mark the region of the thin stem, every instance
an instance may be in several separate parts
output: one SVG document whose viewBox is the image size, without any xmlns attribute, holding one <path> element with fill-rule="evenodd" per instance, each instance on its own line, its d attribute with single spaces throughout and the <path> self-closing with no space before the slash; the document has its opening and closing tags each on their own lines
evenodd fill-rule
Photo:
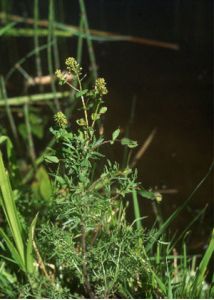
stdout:
<svg viewBox="0 0 214 300">
<path fill-rule="evenodd" d="M 85 97 L 81 96 L 81 100 L 82 102 L 83 108 L 85 119 L 86 125 L 88 129 L 89 126 L 88 117 L 87 113 L 87 109 L 84 98 Z M 82 87 L 81 82 L 78 75 L 77 74 L 77 78 L 79 85 L 79 89 L 74 86 L 67 81 L 65 82 L 72 88 L 77 92 L 81 92 L 82 91 Z M 86 132 L 86 134 L 88 138 L 88 134 Z"/>
<path fill-rule="evenodd" d="M 56 22 L 55 21 L 55 2 L 53 2 L 53 50 L 55 65 L 55 69 L 59 69 L 60 64 L 58 44 L 58 38 L 56 34 L 55 33 Z"/>
<path fill-rule="evenodd" d="M 102 224 L 98 224 L 100 225 L 97 225 L 97 227 L 94 232 L 94 234 L 91 241 L 91 248 L 93 246 L 97 238 L 98 234 L 99 234 L 102 227 Z"/>
<path fill-rule="evenodd" d="M 39 2 L 38 0 L 34 0 L 34 33 L 35 57 L 36 68 L 37 72 L 37 76 L 40 77 L 42 76 L 42 67 L 40 54 L 39 47 L 39 39 L 38 30 L 39 12 Z M 40 84 L 39 86 L 40 92 L 43 92 L 43 86 Z"/>
<path fill-rule="evenodd" d="M 85 97 L 81 96 L 82 103 L 85 117 L 86 125 L 88 128 L 89 126 L 88 117 L 87 110 L 84 98 Z M 82 88 L 82 86 L 79 76 L 77 76 L 77 78 L 79 85 L 79 89 L 80 91 L 84 90 Z"/>
<path fill-rule="evenodd" d="M 51 45 L 53 37 L 53 21 L 54 21 L 53 0 L 49 0 L 49 17 L 48 34 L 48 46 L 47 50 L 48 60 L 48 67 L 49 73 L 52 77 L 54 73 L 53 70 L 52 52 Z M 53 80 L 52 79 L 51 84 L 52 91 L 55 97 L 54 101 L 56 106 L 56 108 L 59 112 L 60 108 L 60 105 L 58 100 L 56 96 L 56 90 L 55 81 Z"/>
<path fill-rule="evenodd" d="M 51 276 L 49 276 L 44 263 L 37 247 L 35 241 L 33 241 L 33 247 L 37 257 L 38 264 L 43 273 L 48 280 L 52 282 L 51 278 L 49 277 Z"/>
<path fill-rule="evenodd" d="M 78 62 L 80 66 L 81 64 L 82 58 L 83 42 L 83 38 L 81 34 L 80 34 L 78 38 L 77 53 L 77 62 Z M 83 29 L 83 26 L 84 22 L 82 17 L 80 17 L 79 29 L 81 33 Z M 73 88 L 71 92 L 70 98 L 73 103 L 74 93 L 75 89 Z M 76 82 L 74 82 L 74 85 L 76 85 Z"/>
<path fill-rule="evenodd" d="M 85 6 L 84 0 L 79 0 L 80 9 L 82 18 L 83 18 L 84 22 L 84 29 L 86 34 L 86 38 L 87 42 L 89 55 L 91 63 L 92 71 L 92 73 L 95 80 L 97 77 L 97 68 L 95 55 L 94 51 L 93 44 L 90 38 L 90 33 L 88 20 L 86 11 Z"/>
<path fill-rule="evenodd" d="M 98 112 L 101 102 L 99 100 L 99 102 L 96 108 L 95 115 L 96 116 Z M 92 123 L 92 129 L 94 127 L 96 120 L 95 118 Z"/>
<path fill-rule="evenodd" d="M 120 41 L 140 44 L 149 46 L 158 47 L 174 50 L 179 50 L 179 45 L 174 43 L 164 42 L 156 40 L 133 36 L 121 35 L 116 33 L 110 32 L 101 31 L 90 29 L 89 34 L 90 32 L 89 39 L 89 40 L 102 41 L 102 42 L 106 41 L 111 42 Z M 59 31 L 60 36 L 70 37 L 74 35 L 77 36 L 82 35 L 83 39 L 87 39 L 87 35 L 83 34 L 79 31 L 79 27 L 70 25 L 66 25 L 61 23 L 56 23 L 56 28 L 62 29 L 64 30 Z M 29 18 L 24 18 L 20 16 L 14 15 L 8 15 L 8 20 L 11 20 L 23 22 L 27 24 L 33 24 L 33 19 Z M 48 21 L 46 20 L 39 20 L 38 24 L 44 27 L 48 27 Z M 5 15 L 4 14 L 0 12 L 0 17 L 1 21 L 3 19 Z M 33 30 L 31 35 L 33 36 Z M 17 31 L 20 29 L 16 29 Z"/>
<path fill-rule="evenodd" d="M 35 165 L 36 156 L 35 151 L 33 139 L 32 134 L 30 122 L 29 117 L 29 110 L 27 102 L 24 106 L 25 123 L 26 123 L 27 134 L 29 146 L 29 154 L 32 161 L 33 165 Z"/>
<path fill-rule="evenodd" d="M 25 56 L 20 59 L 15 62 L 17 63 L 14 63 L 13 67 L 9 70 L 5 77 L 5 79 L 6 83 L 9 79 L 17 69 L 17 66 L 21 66 L 26 60 L 35 55 L 36 51 L 38 50 L 40 52 L 48 48 L 48 44 L 47 43 L 41 46 L 37 49 L 34 49 L 26 54 Z"/>
<path fill-rule="evenodd" d="M 67 81 L 66 80 L 66 84 L 71 87 L 74 91 L 79 92 L 81 91 L 73 85 L 71 84 Z"/>
<path fill-rule="evenodd" d="M 47 104 L 46 101 L 54 99 L 55 95 L 54 97 L 53 93 L 45 93 L 43 94 L 38 94 L 26 96 L 17 97 L 5 99 L 5 101 L 3 101 L 2 102 L 0 98 L 0 108 L 3 107 L 18 106 L 24 105 L 26 103 L 34 103 L 38 105 L 40 101 L 44 104 Z M 65 91 L 66 92 L 57 92 L 56 95 L 59 99 L 64 98 L 69 96 L 69 92 Z M 3 99 L 4 100 L 4 96 Z M 16 127 L 15 128 L 16 130 Z"/>
<path fill-rule="evenodd" d="M 3 97 L 4 102 L 2 102 L 6 109 L 7 116 L 9 121 L 12 132 L 15 140 L 19 149 L 20 149 L 20 144 L 16 127 L 15 121 L 9 105 L 6 91 L 5 84 L 3 77 L 1 75 L 0 80 L 0 94 L 2 94 L 2 99 Z"/>
<path fill-rule="evenodd" d="M 86 291 L 90 297 L 92 299 L 96 298 L 93 292 L 90 284 L 88 272 L 87 265 L 86 248 L 86 238 L 85 227 L 82 223 L 82 234 L 81 238 L 82 246 L 83 265 L 83 269 L 84 285 L 85 292 Z"/>
<path fill-rule="evenodd" d="M 81 34 L 80 34 L 78 38 L 77 53 L 77 61 L 79 64 L 80 66 L 81 64 L 82 58 L 83 42 L 83 38 L 82 34 Z M 79 30 L 80 32 L 81 33 L 82 33 L 84 21 L 82 15 L 80 18 Z"/>
<path fill-rule="evenodd" d="M 111 140 L 107 140 L 98 145 L 93 147 L 92 150 L 96 149 L 97 148 L 106 144 L 109 144 L 113 141 Z M 122 142 L 118 139 L 117 139 L 113 142 Z"/>
<path fill-rule="evenodd" d="M 136 96 L 134 95 L 132 99 L 131 109 L 130 116 L 128 122 L 128 124 L 125 131 L 125 137 L 127 137 L 128 139 L 130 132 L 131 128 L 133 124 L 135 112 L 136 106 Z M 127 166 L 128 156 L 129 151 L 128 147 L 125 147 L 124 150 L 123 154 L 122 165 L 123 167 Z"/>
</svg>

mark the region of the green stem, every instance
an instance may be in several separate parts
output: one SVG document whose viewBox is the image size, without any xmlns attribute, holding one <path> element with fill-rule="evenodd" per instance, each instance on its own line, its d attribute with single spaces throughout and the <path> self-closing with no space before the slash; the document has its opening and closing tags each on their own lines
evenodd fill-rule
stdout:
<svg viewBox="0 0 214 300">
<path fill-rule="evenodd" d="M 77 63 L 78 61 L 79 65 L 81 65 L 82 57 L 83 42 L 83 38 L 81 34 L 80 34 L 78 38 L 77 53 Z M 84 22 L 82 17 L 80 17 L 79 29 L 81 33 L 83 29 L 83 24 Z M 72 88 L 71 93 L 70 97 L 72 103 L 73 102 L 75 91 L 75 89 L 73 89 Z M 76 82 L 74 82 L 74 87 L 76 87 Z M 76 103 L 78 102 L 74 102 L 74 106 Z"/>
<path fill-rule="evenodd" d="M 54 13 L 53 0 L 49 0 L 49 15 L 48 36 L 48 46 L 47 50 L 48 60 L 48 66 L 49 74 L 53 77 L 54 74 L 53 69 L 52 52 L 51 45 L 53 37 L 53 31 Z M 51 88 L 54 95 L 54 100 L 56 108 L 59 112 L 60 109 L 60 105 L 56 95 L 56 89 L 55 82 L 53 79 L 51 82 Z"/>
<path fill-rule="evenodd" d="M 29 154 L 32 161 L 33 165 L 35 165 L 36 156 L 35 151 L 33 139 L 32 135 L 30 122 L 29 117 L 29 108 L 27 102 L 24 106 L 25 123 L 26 123 L 27 134 L 29 146 Z"/>
<path fill-rule="evenodd" d="M 5 106 L 7 115 L 10 125 L 13 135 L 18 147 L 19 147 L 20 150 L 20 144 L 16 127 L 15 121 L 9 105 L 6 91 L 5 84 L 3 77 L 1 75 L 0 80 L 0 90 L 1 96 L 4 101 L 0 101 L 0 107 L 1 105 Z"/>
<path fill-rule="evenodd" d="M 53 93 L 45 93 L 43 94 L 38 94 L 26 96 L 16 97 L 5 99 L 0 99 L 0 107 L 7 107 L 5 108 L 12 106 L 18 106 L 23 105 L 26 103 L 34 103 L 38 104 L 38 102 L 45 102 L 49 100 L 51 100 L 55 98 L 55 94 L 54 96 Z M 65 92 L 57 92 L 56 95 L 58 99 L 61 99 L 69 96 L 69 92 Z M 16 130 L 16 126 L 14 125 L 15 130 Z M 6 100 L 4 101 L 1 100 Z"/>
<path fill-rule="evenodd" d="M 86 11 L 85 6 L 84 0 L 79 0 L 79 1 L 81 16 L 83 18 L 84 22 L 84 28 L 86 35 L 87 44 L 89 53 L 90 60 L 91 62 L 92 72 L 94 79 L 94 81 L 97 77 L 97 68 L 95 55 L 92 41 L 90 37 L 89 25 Z"/>
<path fill-rule="evenodd" d="M 101 102 L 99 100 L 99 102 L 96 108 L 95 112 L 95 116 L 96 116 L 100 107 Z M 92 125 L 92 129 L 94 127 L 96 120 L 97 119 L 93 120 Z"/>
<path fill-rule="evenodd" d="M 133 200 L 134 212 L 137 228 L 140 229 L 142 228 L 141 218 L 140 209 L 138 201 L 137 194 L 136 190 L 133 190 L 132 193 Z"/>
<path fill-rule="evenodd" d="M 39 39 L 38 30 L 39 12 L 39 2 L 38 0 L 34 0 L 34 39 L 35 57 L 35 61 L 37 72 L 37 76 L 40 77 L 42 76 L 42 67 L 40 54 L 39 47 Z M 39 90 L 40 88 L 40 92 L 43 92 L 43 87 L 40 83 Z"/>
<path fill-rule="evenodd" d="M 59 69 L 60 65 L 59 53 L 58 44 L 58 39 L 56 34 L 55 33 L 55 29 L 56 25 L 55 20 L 55 13 L 54 15 L 55 9 L 55 2 L 53 2 L 53 50 L 55 65 L 55 69 Z"/>
<path fill-rule="evenodd" d="M 87 128 L 89 127 L 88 117 L 87 110 L 84 98 L 85 97 L 81 96 L 81 99 L 83 107 L 85 119 Z M 79 90 L 82 91 L 83 91 L 81 81 L 78 75 L 77 78 L 79 85 Z"/>
</svg>

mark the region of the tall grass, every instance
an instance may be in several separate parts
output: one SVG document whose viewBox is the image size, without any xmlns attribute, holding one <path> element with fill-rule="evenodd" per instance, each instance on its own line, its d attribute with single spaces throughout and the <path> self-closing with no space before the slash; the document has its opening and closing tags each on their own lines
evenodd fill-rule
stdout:
<svg viewBox="0 0 214 300">
<path fill-rule="evenodd" d="M 9 251 L 10 251 L 11 257 L 6 256 L 1 256 L 8 260 L 12 261 L 20 267 L 24 272 L 28 273 L 32 273 L 34 269 L 33 243 L 35 224 L 36 226 L 37 215 L 34 219 L 28 231 L 28 239 L 26 243 L 25 241 L 26 237 L 21 224 L 19 216 L 14 199 L 14 195 L 10 184 L 9 175 L 5 168 L 2 157 L 2 153 L 0 150 L 0 203 L 4 213 L 9 229 L 9 235 L 0 227 L 0 235 L 5 242 Z M 0 144 L 7 142 L 8 144 L 7 138 L 1 135 Z"/>
<path fill-rule="evenodd" d="M 8 118 L 12 133 L 15 140 L 18 146 L 20 145 L 19 140 L 19 139 L 15 122 L 12 112 L 11 111 L 9 103 L 8 105 L 8 100 L 5 86 L 5 82 L 3 76 L 0 76 L 0 93 L 2 101 L 0 104 L 1 104 L 5 107 L 7 116 Z"/>
<path fill-rule="evenodd" d="M 177 50 L 179 45 L 116 34 L 90 29 L 84 0 L 79 0 L 80 13 L 79 26 L 67 25 L 56 20 L 55 8 L 56 2 L 53 0 L 49 0 L 47 20 L 40 20 L 39 0 L 33 0 L 33 18 L 25 18 L 9 14 L 3 14 L 7 2 L 3 1 L 3 10 L 0 14 L 0 19 L 4 22 L 4 26 L 0 28 L 0 38 L 4 36 L 20 38 L 20 36 L 33 38 L 34 48 L 15 63 L 4 78 L 0 76 L 0 108 L 5 110 L 13 138 L 19 148 L 24 145 L 31 160 L 28 170 L 20 182 L 24 184 L 34 182 L 37 170 L 44 160 L 44 154 L 49 152 L 56 140 L 52 139 L 40 152 L 36 150 L 30 117 L 30 113 L 36 106 L 42 114 L 44 105 L 48 106 L 51 110 L 56 111 L 65 106 L 67 110 L 67 116 L 71 114 L 77 103 L 74 90 L 57 91 L 53 72 L 60 67 L 60 46 L 58 42 L 60 38 L 77 37 L 77 62 L 81 65 L 84 42 L 86 44 L 91 68 L 91 77 L 96 80 L 98 73 L 94 45 L 94 41 L 125 41 L 134 42 Z M 170 298 L 183 297 L 195 297 L 212 296 L 212 290 L 206 293 L 202 292 L 206 286 L 206 278 L 209 266 L 214 250 L 214 232 L 208 246 L 200 260 L 198 256 L 190 256 L 185 241 L 185 233 L 204 212 L 206 208 L 197 214 L 185 229 L 176 239 L 165 242 L 164 238 L 170 225 L 190 202 L 195 194 L 213 170 L 214 161 L 208 172 L 191 194 L 175 212 L 165 220 L 161 221 L 158 227 L 150 234 L 148 240 L 143 241 L 143 254 L 148 264 L 148 272 L 152 274 L 151 285 L 162 297 Z M 36 266 L 40 266 L 45 276 L 50 279 L 46 268 L 47 264 L 43 262 L 35 241 L 34 237 L 38 214 L 34 212 L 34 218 L 30 225 L 23 228 L 15 199 L 15 195 L 10 180 L 10 174 L 6 168 L 3 159 L 2 151 L 0 149 L 0 203 L 6 222 L 5 228 L 0 228 L 0 236 L 4 242 L 0 242 L 1 253 L 0 258 L 17 265 L 24 273 L 28 277 L 36 272 Z M 36 76 L 42 77 L 44 73 L 41 51 L 46 51 L 48 73 L 51 77 L 49 91 L 44 92 L 45 88 L 40 84 L 38 88 L 39 93 L 14 97 L 7 97 L 6 85 L 18 69 L 24 75 L 26 62 L 34 56 Z M 134 224 L 139 231 L 144 229 L 142 212 L 139 203 L 145 195 L 145 191 L 132 190 L 132 195 L 134 214 Z M 131 162 L 129 148 L 125 148 L 123 163 L 124 168 L 128 165 L 133 168 L 144 153 L 154 138 L 156 130 L 153 130 Z M 21 139 L 14 116 L 14 109 L 23 115 L 27 133 L 27 138 L 24 143 Z M 9 162 L 11 158 L 12 143 L 6 136 L 0 135 L 0 145 L 7 143 L 6 146 Z M 130 132 L 130 127 L 134 117 L 135 101 L 133 101 L 132 111 L 126 133 L 127 139 Z M 2 274 L 6 274 L 3 263 L 0 267 L 0 284 L 7 281 Z M 176 253 L 175 246 L 183 239 L 182 254 Z M 155 202 L 155 194 L 149 192 L 146 197 Z M 125 287 L 123 293 L 128 297 L 132 296 Z M 41 44 L 41 37 L 46 37 L 46 44 Z M 17 24 L 26 24 L 26 28 L 17 27 Z M 113 284 L 117 275 L 114 274 Z M 87 90 L 81 90 L 82 95 Z M 65 100 L 70 97 L 69 103 Z M 63 189 L 59 192 L 66 193 Z M 143 240 L 139 239 L 139 245 Z M 117 262 L 119 264 L 120 256 Z M 194 273 L 194 277 L 190 274 Z"/>
<path fill-rule="evenodd" d="M 40 53 L 39 49 L 40 45 L 39 36 L 39 28 L 38 24 L 39 18 L 39 0 L 34 0 L 34 39 L 35 57 L 35 64 L 38 78 L 42 76 L 42 65 Z M 43 92 L 43 86 L 41 85 L 39 86 L 40 92 Z"/>
<path fill-rule="evenodd" d="M 53 29 L 54 31 L 54 0 L 49 0 L 49 6 L 48 29 L 48 38 L 47 42 L 48 46 L 47 51 L 47 55 L 48 67 L 49 75 L 53 78 L 55 68 L 54 67 L 54 63 L 52 49 L 52 45 L 55 45 L 56 48 L 56 41 L 54 38 Z M 51 89 L 54 96 L 55 110 L 58 111 L 60 110 L 60 106 L 56 93 L 56 89 L 55 80 L 51 80 Z"/>
</svg>

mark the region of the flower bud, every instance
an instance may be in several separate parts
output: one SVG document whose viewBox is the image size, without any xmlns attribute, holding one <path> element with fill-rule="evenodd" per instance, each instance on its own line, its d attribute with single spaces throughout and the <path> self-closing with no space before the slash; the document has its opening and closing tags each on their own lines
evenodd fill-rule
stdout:
<svg viewBox="0 0 214 300">
<path fill-rule="evenodd" d="M 54 119 L 57 124 L 60 128 L 65 128 L 68 124 L 68 122 L 66 117 L 62 112 L 58 112 L 54 115 Z"/>
</svg>

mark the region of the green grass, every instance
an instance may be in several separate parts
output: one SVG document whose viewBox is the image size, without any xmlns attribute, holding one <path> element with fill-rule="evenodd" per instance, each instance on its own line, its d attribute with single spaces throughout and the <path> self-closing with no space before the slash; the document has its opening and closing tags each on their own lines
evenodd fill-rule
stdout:
<svg viewBox="0 0 214 300">
<path fill-rule="evenodd" d="M 11 258 L 7 256 L 4 258 L 11 260 L 18 265 L 21 269 L 27 273 L 32 273 L 34 269 L 33 264 L 34 260 L 32 247 L 34 231 L 37 217 L 36 216 L 29 228 L 28 239 L 26 246 L 24 243 L 25 237 L 20 221 L 18 213 L 14 199 L 13 192 L 10 184 L 9 175 L 4 166 L 2 154 L 0 150 L 0 203 L 2 208 L 8 225 L 9 231 L 9 235 L 0 227 L 0 235 L 5 242 L 7 247 L 11 254 Z"/>
<path fill-rule="evenodd" d="M 102 117 L 107 109 L 104 105 L 105 85 L 102 80 L 94 83 L 98 75 L 94 45 L 95 41 L 127 41 L 175 49 L 179 47 L 174 44 L 91 30 L 84 1 L 79 0 L 79 27 L 64 24 L 56 13 L 57 1 L 49 0 L 47 20 L 40 20 L 39 0 L 33 0 L 33 17 L 28 19 L 12 15 L 12 10 L 7 1 L 2 1 L 0 38 L 13 38 L 26 37 L 32 40 L 33 49 L 26 53 L 13 64 L 6 75 L 0 79 L 0 112 L 6 121 L 6 125 L 0 133 L 0 212 L 3 217 L 0 230 L 0 298 L 76 298 L 80 297 L 151 298 L 213 298 L 214 294 L 211 262 L 214 251 L 214 239 L 213 232 L 204 253 L 190 254 L 186 236 L 193 225 L 204 214 L 207 207 L 198 212 L 181 233 L 174 237 L 168 235 L 170 226 L 194 198 L 195 194 L 212 172 L 214 161 L 205 176 L 199 183 L 188 198 L 166 219 L 159 215 L 160 195 L 147 190 L 138 183 L 134 169 L 136 161 L 151 141 L 155 133 L 155 129 L 132 160 L 134 148 L 138 144 L 130 139 L 130 130 L 134 117 L 135 99 L 125 135 L 121 138 L 121 131 L 116 129 L 109 140 L 96 134 L 102 123 Z M 54 78 L 55 69 L 60 68 L 61 52 L 70 53 L 70 49 L 61 49 L 66 46 L 65 38 L 77 37 L 76 63 L 81 65 L 83 50 L 86 46 L 90 69 L 88 80 L 84 82 L 82 74 L 74 71 L 74 65 L 67 64 L 68 71 L 76 76 L 76 81 L 68 82 L 65 88 L 58 87 Z M 35 86 L 32 94 L 28 85 L 24 85 L 24 90 L 21 96 L 13 97 L 7 91 L 7 86 L 18 71 L 23 78 L 23 83 L 28 78 L 50 74 L 52 78 L 49 88 L 42 85 Z M 124 146 L 123 159 L 121 166 L 106 159 L 102 151 L 106 144 L 113 147 L 116 142 Z M 143 205 L 139 205 L 139 201 L 151 201 L 157 212 L 155 224 L 152 228 L 146 228 L 144 224 Z M 127 221 L 126 213 L 129 208 L 126 203 L 127 195 L 133 200 L 134 219 L 131 224 Z M 52 136 L 47 135 L 49 124 L 53 124 L 52 114 L 62 109 L 66 114 L 55 114 L 55 122 L 51 129 Z M 34 73 L 29 75 L 27 65 L 29 60 L 34 62 Z M 39 116 L 43 114 L 44 107 L 48 115 L 47 121 L 43 120 L 41 125 Z M 72 132 L 67 122 L 66 117 L 72 116 Z M 39 121 L 39 135 L 36 130 Z M 74 119 L 78 115 L 77 124 Z M 37 150 L 37 142 L 41 145 Z"/>
</svg>

